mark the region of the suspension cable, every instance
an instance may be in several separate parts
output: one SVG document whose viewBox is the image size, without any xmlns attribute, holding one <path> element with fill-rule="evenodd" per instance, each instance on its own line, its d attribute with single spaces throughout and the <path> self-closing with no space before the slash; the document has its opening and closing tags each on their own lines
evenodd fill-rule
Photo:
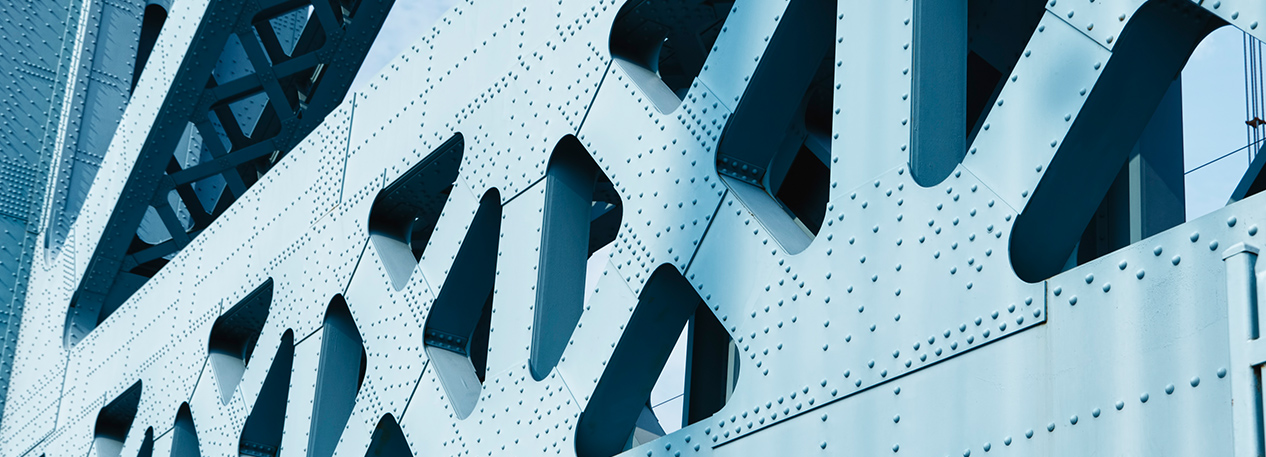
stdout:
<svg viewBox="0 0 1266 457">
<path fill-rule="evenodd" d="M 1189 174 L 1233 155 L 1239 152 L 1247 150 L 1252 147 L 1257 146 L 1260 148 L 1260 144 L 1264 139 L 1260 139 L 1255 143 L 1250 143 L 1246 145 L 1224 154 L 1189 170 L 1184 172 L 1184 175 Z"/>
</svg>

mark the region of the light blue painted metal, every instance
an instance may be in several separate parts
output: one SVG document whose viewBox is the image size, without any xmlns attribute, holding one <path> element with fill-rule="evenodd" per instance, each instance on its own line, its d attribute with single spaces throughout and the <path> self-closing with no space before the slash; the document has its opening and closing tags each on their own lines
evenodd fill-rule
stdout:
<svg viewBox="0 0 1266 457">
<path fill-rule="evenodd" d="M 5 250 L 31 260 L 19 338 L 0 430 L 0 454 L 25 456 L 170 454 L 197 455 L 648 455 L 1259 455 L 1263 447 L 1260 374 L 1258 233 L 1266 214 L 1258 195 L 1166 230 L 1142 209 L 1157 195 L 1129 173 L 1132 157 L 1172 161 L 1169 131 L 1150 134 L 1177 73 L 1204 34 L 1228 23 L 1261 40 L 1266 7 L 1246 0 L 1047 0 L 1030 4 L 967 0 L 966 58 L 919 54 L 921 39 L 962 36 L 914 1 L 742 0 L 563 0 L 541 4 L 493 0 L 462 1 L 361 91 L 342 97 L 390 2 L 315 2 L 286 2 L 175 0 L 135 92 L 124 106 L 91 182 L 24 184 L 41 195 L 11 201 L 59 208 L 58 186 L 90 185 L 59 250 Z M 684 327 L 686 365 L 722 372 L 685 375 L 680 418 L 651 401 Z M 1118 183 L 1132 214 L 1106 229 L 1130 243 L 1091 245 L 1086 229 Z M 51 136 L 80 135 L 83 126 L 52 125 L 51 117 L 35 123 Z M 60 229 L 48 222 L 20 239 L 56 240 Z M 249 141 L 264 127 L 285 133 L 273 143 Z M 137 266 L 159 259 L 149 277 L 128 283 Z M 30 135 L 8 110 L 5 135 Z M 1156 181 L 1170 180 L 1173 167 L 1153 166 Z"/>
<path fill-rule="evenodd" d="M 5 4 L 8 20 L 0 28 L 0 33 L 11 38 L 0 44 L 3 73 L 9 75 L 4 97 L 3 132 L 4 152 L 0 160 L 5 171 L 0 179 L 0 223 L 4 228 L 0 268 L 3 277 L 0 298 L 4 309 L 0 321 L 4 333 L 3 348 L 0 352 L 0 370 L 5 381 L 0 383 L 0 404 L 5 400 L 33 256 L 41 254 L 40 233 L 46 230 L 52 235 L 43 239 L 59 245 L 77 212 L 127 100 L 135 57 L 142 4 L 131 2 L 23 2 Z"/>
</svg>

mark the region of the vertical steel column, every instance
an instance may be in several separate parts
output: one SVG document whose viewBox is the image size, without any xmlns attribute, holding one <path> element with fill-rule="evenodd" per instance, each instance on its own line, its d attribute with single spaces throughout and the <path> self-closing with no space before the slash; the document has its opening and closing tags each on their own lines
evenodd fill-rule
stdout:
<svg viewBox="0 0 1266 457">
<path fill-rule="evenodd" d="M 1260 378 L 1251 355 L 1251 343 L 1259 338 L 1257 307 L 1257 290 L 1255 270 L 1259 249 L 1249 244 L 1238 243 L 1222 253 L 1226 271 L 1230 341 L 1233 429 L 1235 456 L 1263 456 L 1262 404 Z"/>
<path fill-rule="evenodd" d="M 1175 78 L 1156 109 L 1135 146 L 1135 153 L 1128 164 L 1131 183 L 1131 220 L 1130 241 L 1134 242 L 1150 237 L 1185 222 L 1185 187 L 1183 171 L 1183 128 L 1182 83 L 1181 78 Z"/>
<path fill-rule="evenodd" d="M 1085 263 L 1126 246 L 1157 234 L 1185 222 L 1185 190 L 1183 162 L 1182 103 L 1182 79 L 1175 79 L 1170 85 L 1130 153 L 1129 157 L 1101 202 L 1082 237 L 1076 256 L 1076 264 Z"/>
<path fill-rule="evenodd" d="M 919 184 L 925 186 L 935 185 L 948 176 L 966 155 L 966 98 L 968 13 L 967 0 L 916 0 L 914 4 L 913 65 L 911 112 L 911 145 L 910 164 L 912 175 Z"/>
</svg>

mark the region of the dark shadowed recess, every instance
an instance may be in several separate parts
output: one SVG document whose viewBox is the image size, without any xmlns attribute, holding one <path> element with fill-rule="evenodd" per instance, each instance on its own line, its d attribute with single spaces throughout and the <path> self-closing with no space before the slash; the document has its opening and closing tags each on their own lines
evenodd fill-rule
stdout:
<svg viewBox="0 0 1266 457">
<path fill-rule="evenodd" d="M 282 336 L 278 349 L 253 407 L 244 425 L 239 441 L 239 454 L 258 457 L 276 457 L 281 445 L 294 357 L 294 332 L 288 329 Z"/>
<path fill-rule="evenodd" d="M 365 376 L 367 359 L 361 337 L 345 300 L 341 295 L 336 295 L 327 309 L 321 340 L 321 348 L 308 448 L 308 457 L 328 457 L 332 456 L 353 410 L 356 398 Z"/>
<path fill-rule="evenodd" d="M 94 446 L 98 456 L 107 457 L 119 457 L 126 439 L 136 416 L 143 389 L 142 382 L 138 380 L 134 384 L 103 407 L 98 413 L 94 428 Z M 152 447 L 152 429 L 146 435 Z"/>
<path fill-rule="evenodd" d="M 1141 6 L 1123 30 L 1104 69 L 1030 199 L 1016 221 L 1010 240 L 1010 258 L 1017 276 L 1029 282 L 1038 282 L 1183 222 L 1185 217 L 1182 166 L 1181 85 L 1177 78 L 1201 39 L 1226 23 L 1195 4 L 1178 1 L 1151 1 Z"/>
<path fill-rule="evenodd" d="M 724 406 L 737 380 L 738 372 L 737 354 L 729 335 L 687 280 L 672 265 L 666 264 L 656 269 L 643 289 L 636 307 L 585 409 L 577 422 L 575 440 L 576 452 L 581 457 L 609 457 L 662 436 L 663 430 L 649 403 L 650 395 L 672 353 L 682 329 L 688 327 L 689 335 L 682 426 L 708 419 Z"/>
<path fill-rule="evenodd" d="M 269 314 L 270 306 L 273 293 L 273 280 L 269 278 L 217 319 L 213 325 L 209 340 L 208 359 L 216 378 L 222 404 L 227 404 L 247 367 Z"/>
<path fill-rule="evenodd" d="M 424 327 L 425 351 L 458 419 L 465 419 L 475 408 L 485 376 L 497 259 L 500 235 L 502 207 L 499 192 L 495 189 L 488 191 L 483 197 L 444 282 L 432 306 Z"/>
<path fill-rule="evenodd" d="M 380 419 L 374 430 L 369 447 L 366 453 L 366 457 L 414 457 L 402 430 L 393 415 L 387 414 Z"/>
<path fill-rule="evenodd" d="M 811 243 L 823 223 L 829 196 L 831 158 L 836 3 L 831 0 L 792 0 L 788 5 L 741 99 L 725 127 L 717 148 L 716 167 L 726 185 L 789 254 L 799 253 Z"/>
<path fill-rule="evenodd" d="M 629 0 L 617 13 L 610 35 L 610 51 L 615 61 L 661 113 L 669 113 L 675 110 L 700 72 L 720 33 L 734 2 L 721 0 Z"/>
<path fill-rule="evenodd" d="M 618 233 L 622 217 L 622 203 L 611 182 L 594 161 L 591 155 L 574 136 L 567 135 L 556 145 L 546 175 L 540 255 L 529 366 L 535 380 L 543 380 L 558 363 L 583 312 L 588 264 L 596 250 L 614 241 Z"/>
<path fill-rule="evenodd" d="M 382 190 L 375 199 L 370 212 L 369 228 L 371 240 L 387 272 L 392 285 L 398 290 L 404 287 L 422 256 L 457 179 L 462 157 L 464 143 L 463 136 L 459 133 L 448 140 Z"/>
</svg>

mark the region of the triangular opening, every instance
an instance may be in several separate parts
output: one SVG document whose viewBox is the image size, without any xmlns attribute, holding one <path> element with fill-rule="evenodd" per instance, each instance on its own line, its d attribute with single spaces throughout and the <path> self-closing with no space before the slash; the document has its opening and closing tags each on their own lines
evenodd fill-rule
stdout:
<svg viewBox="0 0 1266 457">
<path fill-rule="evenodd" d="M 316 50 L 325 45 L 326 35 L 319 20 L 311 20 L 315 10 L 312 5 L 303 5 L 284 11 L 279 11 L 275 7 L 256 16 L 252 22 L 254 25 L 253 34 L 265 52 L 271 64 L 276 65 L 300 54 Z"/>
<path fill-rule="evenodd" d="M 830 182 L 835 30 L 835 2 L 820 0 L 792 0 L 788 5 L 735 111 L 730 117 L 717 149 L 716 167 L 723 180 L 734 194 L 789 254 L 797 254 L 809 245 L 824 222 Z"/>
<path fill-rule="evenodd" d="M 240 39 L 237 34 L 229 34 L 211 75 L 217 85 L 225 85 L 239 78 L 250 76 L 255 73 L 255 69 Z"/>
<path fill-rule="evenodd" d="M 292 330 L 287 330 L 282 336 L 277 352 L 252 409 L 245 423 L 239 442 L 239 453 L 246 456 L 263 457 L 276 457 L 280 451 L 294 356 L 294 335 Z"/>
<path fill-rule="evenodd" d="M 341 295 L 336 295 L 328 307 L 322 332 L 321 349 L 309 440 L 308 457 L 325 457 L 332 456 L 353 410 L 357 394 L 363 380 L 366 357 L 363 342 L 346 302 Z"/>
<path fill-rule="evenodd" d="M 610 34 L 610 51 L 616 65 L 620 65 L 652 103 L 659 112 L 667 114 L 675 110 L 700 72 L 718 36 L 734 2 L 722 0 L 718 1 L 681 0 L 671 1 L 645 0 L 632 0 L 625 3 L 616 15 Z"/>
<path fill-rule="evenodd" d="M 192 414 L 188 403 L 182 403 L 177 414 L 173 429 L 171 457 L 201 457 L 199 442 Z"/>
<path fill-rule="evenodd" d="M 132 78 L 130 92 L 134 92 L 136 86 L 155 45 L 162 27 L 167 17 L 167 11 L 160 5 L 151 3 L 145 7 L 143 14 Z"/>
<path fill-rule="evenodd" d="M 369 230 L 370 238 L 382 261 L 393 287 L 399 290 L 403 288 L 420 260 L 457 179 L 462 157 L 464 142 L 461 134 L 457 134 L 382 190 L 375 199 L 370 211 Z"/>
<path fill-rule="evenodd" d="M 335 14 L 335 18 L 342 27 L 346 27 L 356 15 L 362 0 L 329 0 L 329 5 Z"/>
<path fill-rule="evenodd" d="M 615 240 L 622 218 L 622 203 L 611 182 L 593 160 L 590 154 L 574 136 L 567 135 L 556 145 L 546 175 L 539 271 L 532 331 L 531 355 L 529 365 L 534 378 L 538 381 L 544 379 L 560 360 L 583 311 L 586 294 L 587 274 L 599 274 L 606 257 L 595 258 L 595 253 Z"/>
<path fill-rule="evenodd" d="M 1181 72 L 1199 43 L 1225 22 L 1196 5 L 1171 2 L 1148 2 L 1139 9 L 1116 41 L 1112 57 L 1107 63 L 1067 134 L 1015 224 L 1010 241 L 1010 256 L 1015 273 L 1025 281 L 1037 282 L 1100 257 L 1184 222 L 1183 115 Z"/>
<path fill-rule="evenodd" d="M 238 385 L 247 366 L 269 314 L 273 290 L 273 280 L 271 277 L 217 319 L 211 329 L 208 351 L 208 361 L 212 368 L 219 388 L 221 402 L 226 405 Z"/>
<path fill-rule="evenodd" d="M 128 433 L 131 428 L 137 412 L 142 393 L 142 381 L 138 381 L 99 410 L 94 429 L 94 447 L 99 457 L 120 457 Z M 152 431 L 149 436 L 152 438 Z"/>
<path fill-rule="evenodd" d="M 464 419 L 473 411 L 479 397 L 486 370 L 488 343 L 499 242 L 502 207 L 498 191 L 494 188 L 484 195 L 450 269 L 444 284 L 432 306 L 424 328 L 425 350 L 458 419 Z"/>
<path fill-rule="evenodd" d="M 374 431 L 365 457 L 414 457 L 402 430 L 395 419 L 391 414 L 386 414 L 380 419 Z"/>
<path fill-rule="evenodd" d="M 671 265 L 664 264 L 655 270 L 639 297 L 639 301 L 577 425 L 576 450 L 580 457 L 609 457 L 710 417 L 725 405 L 737 381 L 738 369 L 737 351 L 730 337 L 687 280 Z M 682 333 L 664 330 L 684 328 Z"/>
</svg>

